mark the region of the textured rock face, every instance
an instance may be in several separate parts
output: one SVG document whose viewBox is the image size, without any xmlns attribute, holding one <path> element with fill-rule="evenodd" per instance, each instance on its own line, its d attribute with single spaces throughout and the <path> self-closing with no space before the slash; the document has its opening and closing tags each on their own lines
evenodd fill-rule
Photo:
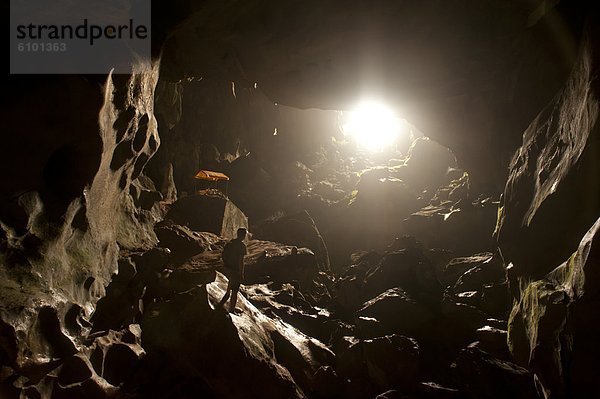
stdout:
<svg viewBox="0 0 600 399">
<path fill-rule="evenodd" d="M 600 274 L 597 269 L 600 261 L 600 218 L 584 236 L 577 251 L 566 261 L 542 279 L 531 283 L 524 289 L 521 300 L 513 309 L 509 322 L 509 346 L 516 361 L 528 367 L 536 373 L 547 397 L 594 397 L 600 395 L 600 389 L 597 384 L 599 373 L 595 363 L 600 353 L 596 342 L 600 329 L 600 320 L 597 315 L 598 297 L 600 290 Z"/>
<path fill-rule="evenodd" d="M 600 149 L 600 126 L 598 119 L 600 108 L 600 88 L 597 77 L 600 70 L 600 53 L 594 39 L 598 37 L 598 26 L 591 17 L 577 62 L 567 83 L 550 104 L 533 122 L 525 132 L 522 145 L 513 159 L 499 214 L 496 232 L 501 253 L 507 266 L 511 292 L 518 302 L 513 308 L 509 324 L 509 343 L 514 360 L 534 372 L 539 386 L 545 397 L 592 397 L 598 395 L 597 382 L 599 374 L 592 361 L 598 356 L 597 345 L 591 337 L 599 331 L 595 296 L 598 290 L 597 277 L 597 220 L 600 215 L 600 200 L 598 188 L 598 156 Z M 576 211 L 565 211 L 574 206 Z"/>
<path fill-rule="evenodd" d="M 600 214 L 600 193 L 597 188 L 598 168 L 598 155 L 600 151 L 600 126 L 598 119 L 600 108 L 600 87 L 597 77 L 600 70 L 600 52 L 591 39 L 598 36 L 597 24 L 590 22 L 586 40 L 580 49 L 578 61 L 567 84 L 524 133 L 523 144 L 514 156 L 499 213 L 497 229 L 498 242 L 506 264 L 512 263 L 512 275 L 516 278 L 531 279 L 540 278 L 569 256 L 585 232 Z M 564 212 L 576 203 L 577 212 Z"/>
<path fill-rule="evenodd" d="M 151 228 L 144 229 L 143 225 L 152 219 L 150 211 L 138 209 L 128 189 L 141 174 L 144 164 L 156 150 L 159 143 L 153 111 L 153 95 L 158 75 L 157 67 L 140 65 L 132 75 L 104 76 L 95 81 L 81 77 L 47 78 L 24 97 L 17 97 L 4 111 L 11 135 L 2 152 L 2 170 L 16 169 L 17 173 L 6 179 L 2 187 L 2 260 L 0 264 L 0 317 L 15 329 L 16 339 L 8 344 L 18 346 L 16 357 L 12 356 L 12 367 L 22 367 L 30 351 L 38 354 L 40 362 L 59 348 L 52 335 L 64 326 L 64 317 L 72 304 L 80 306 L 88 315 L 117 266 L 117 242 L 123 247 L 150 247 L 156 240 Z M 58 309 L 53 314 L 37 313 L 44 305 Z M 13 84 L 18 85 L 20 79 L 14 79 Z M 27 159 L 17 159 L 28 153 Z"/>
<path fill-rule="evenodd" d="M 192 229 L 198 231 L 207 231 L 229 239 L 236 237 L 237 228 L 248 228 L 248 220 L 242 211 L 225 196 L 219 192 L 207 192 L 203 193 L 181 198 L 173 204 L 166 216 L 166 218 L 171 220 L 176 223 L 186 225 Z"/>
</svg>

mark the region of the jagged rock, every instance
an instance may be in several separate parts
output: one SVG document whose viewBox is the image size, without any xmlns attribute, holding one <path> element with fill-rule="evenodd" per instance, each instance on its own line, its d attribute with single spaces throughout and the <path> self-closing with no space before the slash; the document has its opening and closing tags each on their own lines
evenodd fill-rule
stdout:
<svg viewBox="0 0 600 399">
<path fill-rule="evenodd" d="M 350 266 L 343 271 L 341 282 L 347 279 L 347 278 L 354 279 L 362 283 L 368 272 L 374 268 L 382 259 L 383 255 L 375 251 L 362 251 L 355 251 L 350 254 Z"/>
<path fill-rule="evenodd" d="M 85 380 L 80 383 L 64 386 L 55 383 L 51 398 L 56 399 L 89 398 L 92 399 L 108 399 L 117 397 L 118 393 L 118 389 L 112 386 L 100 377 L 94 375 L 90 378 Z"/>
<path fill-rule="evenodd" d="M 541 279 L 558 264 L 568 258 L 580 239 L 600 214 L 600 191 L 597 184 L 598 176 L 597 154 L 600 150 L 600 125 L 599 120 L 600 98 L 597 76 L 600 71 L 600 53 L 596 41 L 599 34 L 597 21 L 598 11 L 595 7 L 586 26 L 575 60 L 575 64 L 565 85 L 530 124 L 524 133 L 521 147 L 516 151 L 510 165 L 509 174 L 498 215 L 496 233 L 500 250 L 506 264 L 512 263 L 511 273 L 525 284 L 534 279 Z M 514 287 L 513 296 L 519 297 L 518 286 Z M 577 212 L 565 212 L 576 204 Z"/>
<path fill-rule="evenodd" d="M 329 255 L 324 241 L 313 219 L 306 210 L 297 213 L 291 214 L 275 219 L 269 220 L 257 227 L 253 238 L 277 242 L 289 245 L 294 245 L 300 247 L 305 247 L 311 249 L 316 255 L 320 271 L 328 271 L 330 267 Z"/>
<path fill-rule="evenodd" d="M 237 229 L 243 227 L 248 228 L 248 219 L 236 205 L 224 195 L 217 191 L 213 190 L 181 198 L 174 202 L 165 217 L 180 225 L 188 227 L 193 230 L 198 231 L 210 232 L 228 239 L 236 237 Z"/>
<path fill-rule="evenodd" d="M 477 308 L 480 304 L 482 295 L 480 291 L 464 291 L 466 292 L 461 292 L 455 295 L 456 301 L 459 303 L 469 305 Z"/>
<path fill-rule="evenodd" d="M 448 202 L 438 205 L 430 205 L 412 214 L 402 222 L 403 231 L 417 239 L 429 248 L 442 248 L 452 250 L 455 256 L 466 256 L 474 253 L 490 251 L 494 248 L 492 235 L 496 221 L 497 207 L 490 199 L 481 201 L 469 202 L 454 206 Z"/>
<path fill-rule="evenodd" d="M 147 312 L 142 324 L 142 341 L 149 350 L 167 353 L 171 362 L 175 363 L 184 375 L 201 375 L 209 384 L 214 393 L 231 397 L 304 397 L 303 390 L 310 393 L 314 375 L 320 366 L 332 364 L 334 356 L 323 344 L 307 337 L 277 318 L 268 318 L 242 297 L 238 298 L 238 305 L 243 311 L 238 315 L 227 315 L 222 309 L 212 310 L 210 303 L 217 303 L 224 293 L 227 283 L 222 275 L 218 274 L 215 282 L 174 296 L 168 301 L 155 303 Z"/>
<path fill-rule="evenodd" d="M 256 284 L 270 282 L 299 284 L 302 288 L 306 288 L 313 285 L 313 280 L 318 278 L 319 272 L 315 256 L 311 251 L 305 248 L 298 248 L 267 241 L 251 240 L 246 243 L 247 247 L 247 254 L 244 259 L 245 267 L 245 275 L 242 284 Z M 190 259 L 181 266 L 176 266 L 173 270 L 181 269 L 182 277 L 179 281 L 186 285 L 184 274 L 193 271 L 197 274 L 198 280 L 214 278 L 207 274 L 212 270 L 222 270 L 223 264 L 221 257 L 221 250 L 215 250 L 202 253 Z M 195 284 L 191 279 L 189 287 Z"/>
<path fill-rule="evenodd" d="M 130 258 L 126 258 L 119 260 L 119 266 L 118 273 L 114 275 L 112 280 L 106 290 L 106 295 L 98 301 L 95 311 L 90 320 L 93 326 L 91 331 L 107 331 L 111 329 L 118 330 L 125 325 L 133 321 L 134 317 L 140 311 L 139 306 L 139 300 L 142 296 L 144 286 L 133 281 L 136 274 L 136 269 Z"/>
<path fill-rule="evenodd" d="M 600 319 L 597 315 L 598 297 L 600 290 L 600 276 L 597 265 L 600 261 L 600 218 L 583 237 L 577 250 L 569 259 L 547 275 L 544 279 L 532 282 L 524 289 L 521 300 L 513 309 L 510 316 L 508 332 L 509 336 L 508 343 L 516 363 L 529 367 L 539 380 L 546 396 L 593 397 L 600 393 L 597 382 L 600 375 L 594 361 L 600 354 L 595 338 L 600 332 Z"/>
<path fill-rule="evenodd" d="M 156 224 L 154 229 L 159 241 L 158 246 L 169 249 L 176 260 L 184 260 L 202 252 L 221 249 L 223 245 L 223 240 L 213 233 L 205 232 L 200 232 L 194 231 L 185 226 L 177 225 L 169 221 L 165 221 Z"/>
<path fill-rule="evenodd" d="M 409 249 L 386 254 L 377 266 L 370 270 L 365 278 L 362 293 L 365 298 L 372 298 L 391 288 L 400 287 L 414 297 L 421 299 L 431 300 L 436 303 L 441 294 L 439 285 L 432 265 L 422 252 L 416 249 Z"/>
<path fill-rule="evenodd" d="M 433 319 L 433 313 L 425 306 L 417 302 L 403 290 L 400 288 L 392 288 L 379 295 L 375 298 L 365 303 L 361 309 L 355 314 L 359 317 L 365 317 L 374 319 L 382 323 L 383 327 L 390 333 L 395 333 L 409 335 L 413 334 L 417 332 Z M 363 332 L 368 333 L 368 330 Z"/>
<path fill-rule="evenodd" d="M 497 359 L 482 351 L 475 348 L 466 348 L 461 351 L 455 361 L 451 366 L 455 374 L 457 383 L 462 392 L 469 398 L 478 399 L 513 398 L 532 399 L 538 397 L 534 384 L 534 379 L 528 370 L 513 363 Z"/>
<path fill-rule="evenodd" d="M 481 254 L 477 254 L 472 256 L 456 258 L 452 259 L 443 269 L 443 280 L 444 284 L 453 286 L 457 281 L 465 272 L 486 262 L 490 262 L 493 257 L 493 253 L 483 253 Z"/>
<path fill-rule="evenodd" d="M 276 315 L 284 321 L 298 329 L 309 336 L 317 338 L 323 342 L 327 342 L 330 338 L 336 326 L 327 322 L 331 321 L 329 312 L 325 309 L 314 307 L 308 302 L 302 293 L 290 284 L 285 284 L 281 285 L 281 289 L 277 290 L 270 288 L 265 284 L 252 285 L 244 287 L 243 291 L 248 300 L 263 312 L 268 315 Z"/>
<path fill-rule="evenodd" d="M 141 346 L 141 330 L 139 325 L 135 324 L 122 331 L 110 331 L 106 334 L 95 338 L 90 348 L 91 353 L 90 360 L 96 373 L 114 386 L 118 386 L 128 380 L 133 374 L 140 361 L 145 355 L 145 351 Z"/>
<path fill-rule="evenodd" d="M 416 340 L 398 335 L 389 335 L 363 341 L 362 343 L 368 374 L 372 382 L 380 389 L 387 389 L 395 387 L 409 387 L 417 382 L 419 371 L 419 347 Z"/>
<path fill-rule="evenodd" d="M 454 292 L 462 292 L 476 290 L 482 290 L 482 287 L 487 284 L 500 283 L 505 279 L 505 271 L 500 262 L 491 257 L 491 259 L 482 263 L 478 266 L 472 268 L 468 270 L 460 276 L 454 287 Z"/>
</svg>

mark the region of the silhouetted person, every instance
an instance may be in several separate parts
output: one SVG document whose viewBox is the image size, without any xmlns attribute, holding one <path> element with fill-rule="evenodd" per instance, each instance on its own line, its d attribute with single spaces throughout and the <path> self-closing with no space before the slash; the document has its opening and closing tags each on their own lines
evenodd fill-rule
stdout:
<svg viewBox="0 0 600 399">
<path fill-rule="evenodd" d="M 237 237 L 226 244 L 222 253 L 222 258 L 227 276 L 229 281 L 225 294 L 219 303 L 220 306 L 223 306 L 229 297 L 231 296 L 229 304 L 229 312 L 234 312 L 240 284 L 244 276 L 244 257 L 247 252 L 246 246 L 243 242 L 247 232 L 245 228 L 239 228 L 237 231 Z"/>
</svg>

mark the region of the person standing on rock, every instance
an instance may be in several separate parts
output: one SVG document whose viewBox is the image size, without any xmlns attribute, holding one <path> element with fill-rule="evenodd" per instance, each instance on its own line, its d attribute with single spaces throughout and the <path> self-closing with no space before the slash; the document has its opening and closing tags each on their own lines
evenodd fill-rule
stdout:
<svg viewBox="0 0 600 399">
<path fill-rule="evenodd" d="M 229 304 L 229 312 L 234 312 L 237 300 L 237 296 L 240 284 L 244 276 L 244 257 L 248 251 L 244 242 L 247 232 L 246 228 L 239 228 L 237 231 L 237 237 L 226 244 L 223 250 L 222 255 L 225 271 L 229 281 L 225 294 L 219 303 L 219 306 L 223 306 L 227 300 L 231 297 Z"/>
</svg>

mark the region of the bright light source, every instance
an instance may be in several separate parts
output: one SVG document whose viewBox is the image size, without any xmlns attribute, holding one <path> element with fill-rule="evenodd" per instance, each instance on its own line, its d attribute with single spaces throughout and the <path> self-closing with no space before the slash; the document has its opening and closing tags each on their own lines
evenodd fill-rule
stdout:
<svg viewBox="0 0 600 399">
<path fill-rule="evenodd" d="M 401 132 L 406 130 L 407 121 L 396 116 L 393 111 L 381 103 L 373 101 L 364 101 L 355 110 L 348 113 L 342 126 L 343 133 L 352 137 L 359 146 L 371 151 L 380 151 L 392 145 L 398 138 Z"/>
</svg>

